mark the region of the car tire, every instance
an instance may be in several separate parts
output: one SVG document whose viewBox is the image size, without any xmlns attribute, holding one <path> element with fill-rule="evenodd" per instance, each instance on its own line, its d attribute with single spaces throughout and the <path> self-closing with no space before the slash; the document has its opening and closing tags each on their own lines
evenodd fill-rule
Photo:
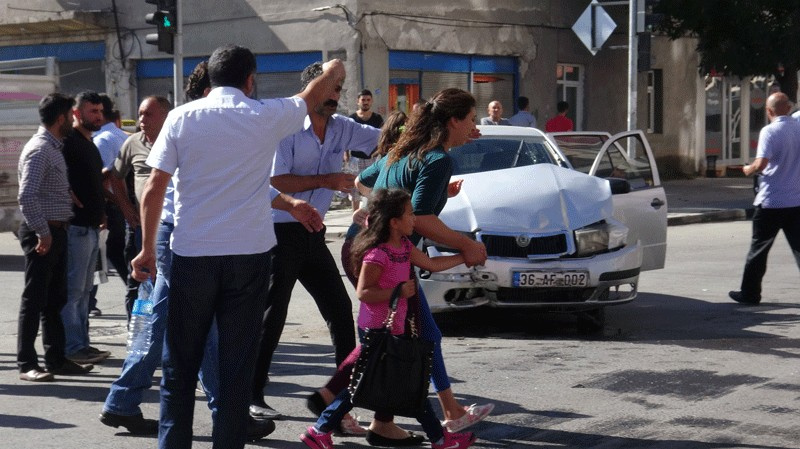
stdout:
<svg viewBox="0 0 800 449">
<path fill-rule="evenodd" d="M 599 308 L 577 313 L 577 329 L 580 334 L 589 335 L 600 333 L 604 330 L 605 324 L 605 308 Z"/>
</svg>

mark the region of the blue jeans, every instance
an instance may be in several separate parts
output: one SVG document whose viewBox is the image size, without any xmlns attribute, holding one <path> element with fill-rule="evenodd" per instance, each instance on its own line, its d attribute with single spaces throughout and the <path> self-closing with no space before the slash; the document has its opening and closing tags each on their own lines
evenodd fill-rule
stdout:
<svg viewBox="0 0 800 449">
<path fill-rule="evenodd" d="M 60 312 L 64 326 L 66 342 L 65 347 L 65 355 L 69 356 L 89 346 L 88 323 L 89 300 L 93 285 L 94 273 L 99 251 L 98 240 L 99 232 L 97 228 L 71 225 L 67 231 L 67 302 Z"/>
<path fill-rule="evenodd" d="M 270 270 L 270 253 L 259 254 L 191 257 L 173 255 L 169 302 L 162 363 L 161 408 L 159 435 L 159 447 L 163 449 L 191 448 L 194 410 L 194 391 L 198 372 L 204 355 L 207 335 L 216 317 L 218 333 L 218 361 L 219 387 L 217 412 L 213 421 L 212 439 L 214 448 L 244 448 L 249 414 L 250 390 L 259 340 L 260 328 L 266 302 Z"/>
<path fill-rule="evenodd" d="M 152 321 L 152 345 L 145 356 L 129 354 L 123 364 L 121 376 L 112 385 L 103 408 L 105 412 L 128 416 L 141 414 L 140 406 L 143 392 L 151 387 L 154 372 L 161 361 L 170 288 L 169 283 L 171 269 L 172 255 L 169 245 L 170 238 L 173 228 L 171 223 L 161 222 L 156 238 L 157 254 L 157 268 L 158 272 L 153 292 L 154 303 Z M 208 407 L 214 412 L 218 398 L 218 387 L 216 361 L 216 338 L 215 325 L 214 332 L 209 334 L 207 349 L 208 356 L 203 361 L 203 384 L 208 400 Z"/>
<path fill-rule="evenodd" d="M 423 290 L 419 287 L 418 295 L 420 306 L 420 318 L 421 328 L 420 337 L 426 340 L 434 343 L 434 351 L 432 359 L 431 380 L 435 391 L 439 392 L 450 388 L 451 386 L 444 362 L 441 346 L 442 334 L 435 322 Z"/>
</svg>

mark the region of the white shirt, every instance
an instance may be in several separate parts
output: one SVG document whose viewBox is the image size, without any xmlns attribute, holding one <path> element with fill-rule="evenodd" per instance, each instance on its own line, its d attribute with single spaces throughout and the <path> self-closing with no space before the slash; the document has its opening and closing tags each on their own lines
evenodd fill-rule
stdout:
<svg viewBox="0 0 800 449">
<path fill-rule="evenodd" d="M 171 249 L 176 254 L 189 257 L 254 254 L 266 252 L 276 244 L 270 204 L 270 173 L 277 146 L 283 138 L 300 130 L 307 112 L 306 103 L 298 97 L 260 101 L 249 99 L 238 89 L 230 87 L 219 87 L 212 90 L 206 98 L 193 101 L 175 109 L 170 112 L 147 160 L 149 166 L 175 175 L 175 228 L 171 238 Z"/>
</svg>

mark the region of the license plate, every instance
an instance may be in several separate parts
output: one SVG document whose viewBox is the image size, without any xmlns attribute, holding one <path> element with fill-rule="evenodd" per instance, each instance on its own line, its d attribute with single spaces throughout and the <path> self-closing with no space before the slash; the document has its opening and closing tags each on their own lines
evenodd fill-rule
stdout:
<svg viewBox="0 0 800 449">
<path fill-rule="evenodd" d="M 513 286 L 516 287 L 587 287 L 589 277 L 587 272 L 573 271 L 558 272 L 536 271 L 515 271 L 512 278 Z"/>
</svg>

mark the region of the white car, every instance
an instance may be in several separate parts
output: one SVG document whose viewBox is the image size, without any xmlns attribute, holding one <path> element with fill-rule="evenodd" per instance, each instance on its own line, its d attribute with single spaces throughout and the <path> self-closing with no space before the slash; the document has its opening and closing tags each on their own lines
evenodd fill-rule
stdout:
<svg viewBox="0 0 800 449">
<path fill-rule="evenodd" d="M 578 312 L 579 330 L 598 331 L 604 324 L 604 307 L 630 302 L 637 296 L 640 271 L 663 268 L 666 250 L 667 207 L 665 195 L 648 142 L 640 131 L 610 135 L 606 133 L 560 133 L 546 135 L 536 129 L 506 126 L 482 126 L 480 139 L 450 150 L 454 165 L 453 180 L 464 179 L 461 192 L 449 200 L 439 217 L 451 228 L 484 243 L 489 257 L 484 266 L 469 268 L 462 266 L 439 273 L 420 272 L 421 284 L 433 312 L 442 312 L 483 306 L 513 308 L 541 308 Z M 429 240 L 423 240 L 423 248 L 430 256 L 452 254 L 454 250 Z"/>
</svg>

